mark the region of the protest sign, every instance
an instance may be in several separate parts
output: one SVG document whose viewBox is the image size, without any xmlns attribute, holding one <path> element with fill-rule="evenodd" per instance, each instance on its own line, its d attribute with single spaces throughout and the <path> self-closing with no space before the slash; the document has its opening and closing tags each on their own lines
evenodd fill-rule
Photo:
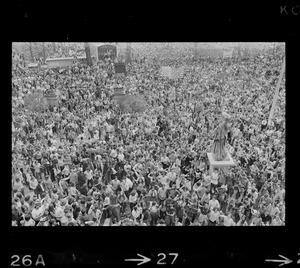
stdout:
<svg viewBox="0 0 300 268">
<path fill-rule="evenodd" d="M 40 65 L 37 63 L 29 63 L 28 66 L 28 68 L 36 68 Z"/>
<path fill-rule="evenodd" d="M 104 59 L 109 57 L 114 60 L 117 55 L 117 47 L 114 45 L 102 45 L 97 48 L 98 56 L 98 60 L 104 60 Z"/>
<path fill-rule="evenodd" d="M 118 88 L 114 90 L 113 100 L 116 105 L 122 97 L 125 96 L 124 90 L 119 88 Z"/>
<path fill-rule="evenodd" d="M 126 67 L 124 63 L 116 63 L 114 64 L 115 72 L 115 73 L 121 75 L 125 75 L 126 77 Z"/>
<path fill-rule="evenodd" d="M 74 62 L 74 58 L 72 57 L 63 57 L 61 58 L 50 58 L 46 59 L 46 63 L 48 68 L 62 67 L 71 66 L 72 66 Z"/>
<path fill-rule="evenodd" d="M 226 49 L 228 50 L 223 50 L 223 58 L 232 58 L 233 53 L 233 49 Z"/>
</svg>

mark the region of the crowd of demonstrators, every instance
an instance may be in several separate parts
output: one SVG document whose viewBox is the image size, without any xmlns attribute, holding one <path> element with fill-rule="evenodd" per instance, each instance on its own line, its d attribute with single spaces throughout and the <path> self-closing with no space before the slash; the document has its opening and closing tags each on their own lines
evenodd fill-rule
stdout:
<svg viewBox="0 0 300 268">
<path fill-rule="evenodd" d="M 274 117 L 270 125 L 267 122 L 283 57 L 268 54 L 265 58 L 235 59 L 190 59 L 180 56 L 162 63 L 157 60 L 139 60 L 126 64 L 127 76 L 115 76 L 112 60 L 100 61 L 92 66 L 80 65 L 66 68 L 63 72 L 58 69 L 40 70 L 12 70 L 12 225 L 17 226 L 203 226 L 260 226 L 285 224 L 285 90 L 283 81 Z M 231 130 L 228 136 L 227 149 L 237 164 L 226 171 L 216 170 L 210 175 L 207 153 L 212 151 L 212 133 L 221 121 L 221 110 L 231 115 Z M 149 105 L 144 113 L 120 113 L 113 101 L 114 88 L 123 87 L 127 93 L 144 95 Z M 23 103 L 26 94 L 39 91 L 45 92 L 54 89 L 59 99 L 59 106 L 40 113 L 27 110 Z M 161 64 L 180 67 L 185 64 L 185 73 L 182 79 L 172 80 L 158 75 Z"/>
</svg>

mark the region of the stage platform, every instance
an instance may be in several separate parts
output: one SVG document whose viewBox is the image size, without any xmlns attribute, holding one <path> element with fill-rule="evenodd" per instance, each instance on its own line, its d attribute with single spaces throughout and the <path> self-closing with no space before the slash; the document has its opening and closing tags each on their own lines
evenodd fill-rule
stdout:
<svg viewBox="0 0 300 268">
<path fill-rule="evenodd" d="M 208 159 L 209 159 L 210 167 L 210 174 L 212 174 L 213 170 L 216 168 L 224 168 L 236 165 L 229 152 L 227 152 L 227 155 L 226 160 L 220 161 L 215 161 L 212 153 L 207 153 Z"/>
</svg>

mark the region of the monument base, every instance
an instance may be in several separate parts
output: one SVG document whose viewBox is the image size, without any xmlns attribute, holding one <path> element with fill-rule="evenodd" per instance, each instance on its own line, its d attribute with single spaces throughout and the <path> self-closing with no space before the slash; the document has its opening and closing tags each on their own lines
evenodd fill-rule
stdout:
<svg viewBox="0 0 300 268">
<path fill-rule="evenodd" d="M 216 168 L 221 168 L 219 169 L 227 168 L 231 166 L 235 166 L 235 164 L 229 152 L 227 152 L 227 157 L 226 155 L 225 160 L 219 161 L 214 160 L 213 155 L 213 153 L 207 153 L 208 159 L 209 159 L 210 167 L 210 175 L 212 175 L 213 170 Z"/>
</svg>

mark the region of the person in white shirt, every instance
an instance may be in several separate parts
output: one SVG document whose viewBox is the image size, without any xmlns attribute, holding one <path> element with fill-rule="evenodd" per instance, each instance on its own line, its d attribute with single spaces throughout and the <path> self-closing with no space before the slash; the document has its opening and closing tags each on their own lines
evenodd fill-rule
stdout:
<svg viewBox="0 0 300 268">
<path fill-rule="evenodd" d="M 138 218 L 139 218 L 142 212 L 142 208 L 138 206 L 134 206 L 132 210 L 132 215 L 134 219 L 135 224 L 136 223 Z"/>
<path fill-rule="evenodd" d="M 131 189 L 133 185 L 132 181 L 128 178 L 127 177 L 122 181 L 121 186 L 121 187 L 128 199 L 129 195 L 129 192 L 128 194 L 129 189 Z"/>
<path fill-rule="evenodd" d="M 125 161 L 124 160 L 124 155 L 122 151 L 120 151 L 118 155 L 118 160 L 121 162 Z"/>
<path fill-rule="evenodd" d="M 37 222 L 38 222 L 43 215 L 45 210 L 45 207 L 40 203 L 42 202 L 38 201 L 35 204 L 35 206 L 31 213 L 31 215 L 34 221 Z"/>
<path fill-rule="evenodd" d="M 59 155 L 58 158 L 58 166 L 60 169 L 61 171 L 62 169 L 62 168 L 64 165 L 63 157 Z"/>
<path fill-rule="evenodd" d="M 36 223 L 28 213 L 24 218 L 23 225 L 24 226 L 35 226 Z"/>
<path fill-rule="evenodd" d="M 177 176 L 176 179 L 175 183 L 176 185 L 176 189 L 180 189 L 181 187 L 182 177 L 181 176 Z"/>
<path fill-rule="evenodd" d="M 211 200 L 209 202 L 209 208 L 211 211 L 215 209 L 213 208 L 215 208 L 219 209 L 220 207 L 219 201 L 217 200 L 215 196 L 213 196 Z"/>
<path fill-rule="evenodd" d="M 92 169 L 88 168 L 87 169 L 84 173 L 87 179 L 87 181 L 90 181 L 93 177 L 93 173 Z"/>
<path fill-rule="evenodd" d="M 130 166 L 128 162 L 125 162 L 124 169 L 125 172 L 129 172 L 127 171 L 131 169 L 131 164 Z"/>
<path fill-rule="evenodd" d="M 235 223 L 231 217 L 231 213 L 228 213 L 227 217 L 225 214 L 224 219 L 224 226 L 235 226 Z"/>
<path fill-rule="evenodd" d="M 143 167 L 142 163 L 139 162 L 133 166 L 133 170 L 135 173 L 140 174 L 143 169 Z"/>
<path fill-rule="evenodd" d="M 209 214 L 209 225 L 214 226 L 218 223 L 220 214 L 220 212 L 219 212 L 217 207 L 215 207 Z"/>
<path fill-rule="evenodd" d="M 79 192 L 76 188 L 74 183 L 72 182 L 71 181 L 69 191 L 69 195 L 73 196 L 71 197 L 76 197 L 76 196 Z"/>
<path fill-rule="evenodd" d="M 207 225 L 208 222 L 208 218 L 206 214 L 202 214 L 200 210 L 200 213 L 198 219 L 200 225 L 202 226 Z"/>
<path fill-rule="evenodd" d="M 278 215 L 279 215 L 280 211 L 278 207 L 278 206 L 273 203 L 272 203 L 269 209 L 269 215 L 273 218 Z"/>
<path fill-rule="evenodd" d="M 19 177 L 18 177 L 16 178 L 15 178 L 13 186 L 13 189 L 16 189 L 17 191 L 21 191 L 24 187 L 22 182 L 21 181 Z"/>
<path fill-rule="evenodd" d="M 64 212 L 65 204 L 65 203 L 62 199 L 59 203 L 59 204 L 55 209 L 55 215 L 56 219 L 60 221 L 65 214 Z"/>
<path fill-rule="evenodd" d="M 37 161 L 35 161 L 33 165 L 34 167 L 35 176 L 38 180 L 40 177 L 40 168 L 41 166 L 39 162 Z"/>
<path fill-rule="evenodd" d="M 104 208 L 110 205 L 110 200 L 109 193 L 108 195 L 106 192 L 105 197 L 103 204 Z"/>
<path fill-rule="evenodd" d="M 186 186 L 184 187 L 188 189 L 188 191 L 191 191 L 191 181 L 184 177 L 183 180 L 183 185 Z"/>
<path fill-rule="evenodd" d="M 35 191 L 38 184 L 38 180 L 34 177 L 32 176 L 30 181 L 29 184 L 29 188 L 33 191 Z"/>
<path fill-rule="evenodd" d="M 112 189 L 116 192 L 119 188 L 121 183 L 116 176 L 110 183 L 112 185 Z"/>
<path fill-rule="evenodd" d="M 175 221 L 174 219 L 175 226 L 182 226 L 182 224 L 179 220 L 178 217 L 175 217 Z"/>
<path fill-rule="evenodd" d="M 113 191 L 112 186 L 113 185 L 110 184 L 106 185 L 106 187 L 104 187 L 105 193 L 106 194 L 110 195 L 114 193 L 114 189 Z"/>
<path fill-rule="evenodd" d="M 155 226 L 166 226 L 165 222 L 162 218 L 160 221 L 159 219 L 159 223 Z"/>
<path fill-rule="evenodd" d="M 66 176 L 66 177 L 69 176 L 70 172 L 69 166 L 67 165 L 65 165 L 64 170 L 63 168 L 62 174 Z"/>
</svg>

